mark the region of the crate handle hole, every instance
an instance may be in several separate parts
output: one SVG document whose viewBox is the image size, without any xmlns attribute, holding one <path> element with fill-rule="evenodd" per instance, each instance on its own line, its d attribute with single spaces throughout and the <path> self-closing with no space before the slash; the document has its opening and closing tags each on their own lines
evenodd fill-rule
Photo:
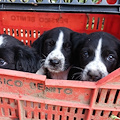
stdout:
<svg viewBox="0 0 120 120">
<path fill-rule="evenodd" d="M 108 4 L 115 4 L 117 1 L 118 0 L 106 0 Z"/>
<path fill-rule="evenodd" d="M 103 18 L 102 21 L 102 25 L 101 30 L 105 29 L 104 28 L 105 18 Z"/>
<path fill-rule="evenodd" d="M 8 2 L 15 2 L 15 0 L 8 0 Z"/>
<path fill-rule="evenodd" d="M 5 115 L 5 111 L 4 108 L 1 108 L 1 111 L 3 115 Z"/>
<path fill-rule="evenodd" d="M 26 3 L 30 1 L 28 0 L 21 0 L 21 2 L 22 2 Z"/>
<path fill-rule="evenodd" d="M 12 115 L 11 110 L 10 108 L 9 110 L 9 115 L 11 116 Z"/>
<path fill-rule="evenodd" d="M 115 104 L 117 100 L 119 93 L 120 95 L 120 90 L 117 90 L 115 96 L 113 103 Z"/>
<path fill-rule="evenodd" d="M 105 102 L 106 104 L 109 98 L 110 92 L 112 90 L 108 89 L 105 100 Z"/>
<path fill-rule="evenodd" d="M 103 109 L 100 115 L 103 116 L 104 115 L 104 111 Z"/>
<path fill-rule="evenodd" d="M 74 0 L 64 0 L 65 3 L 70 3 Z"/>
<path fill-rule="evenodd" d="M 94 29 L 95 19 L 93 16 L 92 20 L 92 24 L 91 29 Z"/>
<path fill-rule="evenodd" d="M 83 109 L 82 114 L 85 114 L 85 109 Z"/>
<path fill-rule="evenodd" d="M 38 114 L 38 118 L 41 119 L 41 113 L 39 112 Z"/>
<path fill-rule="evenodd" d="M 82 3 L 86 3 L 88 1 L 86 0 L 78 0 L 78 2 Z"/>
<path fill-rule="evenodd" d="M 77 114 L 78 110 L 78 108 L 75 108 L 75 114 Z"/>
<path fill-rule="evenodd" d="M 68 115 L 66 120 L 69 120 L 69 116 Z"/>
<path fill-rule="evenodd" d="M 39 3 L 43 2 L 43 0 L 36 0 L 37 3 Z"/>
<path fill-rule="evenodd" d="M 32 113 L 32 118 L 34 118 L 34 112 L 32 110 L 31 115 Z"/>
<path fill-rule="evenodd" d="M 49 3 L 55 3 L 59 0 L 48 0 Z"/>
<path fill-rule="evenodd" d="M 53 110 L 55 110 L 55 106 L 53 106 Z"/>
<path fill-rule="evenodd" d="M 92 116 L 93 115 L 95 115 L 96 111 L 97 110 L 93 110 Z"/>
<path fill-rule="evenodd" d="M 101 0 L 92 0 L 92 2 L 96 4 L 99 4 L 103 1 Z"/>
<path fill-rule="evenodd" d="M 100 28 L 99 27 L 100 19 L 99 17 L 97 21 L 97 25 L 96 29 Z"/>
<path fill-rule="evenodd" d="M 55 116 L 56 115 L 52 114 L 52 120 L 55 120 Z"/>
<path fill-rule="evenodd" d="M 89 15 L 87 13 L 87 18 L 86 29 L 90 28 L 89 27 Z"/>
</svg>

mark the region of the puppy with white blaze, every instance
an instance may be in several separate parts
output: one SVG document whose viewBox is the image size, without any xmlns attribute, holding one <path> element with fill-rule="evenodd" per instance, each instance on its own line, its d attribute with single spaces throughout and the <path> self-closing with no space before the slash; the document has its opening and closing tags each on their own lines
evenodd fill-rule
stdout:
<svg viewBox="0 0 120 120">
<path fill-rule="evenodd" d="M 42 65 L 38 71 L 37 74 L 43 74 L 47 76 L 47 78 L 54 79 L 67 79 L 67 76 L 70 68 L 71 68 L 73 60 L 73 55 L 75 39 L 74 35 L 75 36 L 80 35 L 78 36 L 82 39 L 84 36 L 84 34 L 79 34 L 73 31 L 72 30 L 65 27 L 57 27 L 47 31 L 40 36 L 32 45 L 37 51 L 37 52 L 40 56 L 42 64 Z"/>
<path fill-rule="evenodd" d="M 75 55 L 76 59 L 74 65 L 75 67 L 72 68 L 69 74 L 69 79 L 79 80 L 86 81 L 97 81 L 106 76 L 113 71 L 118 68 L 119 68 L 120 64 L 120 41 L 112 35 L 108 33 L 104 32 L 96 32 L 89 34 L 85 39 L 83 43 L 84 44 L 79 44 L 77 48 L 76 49 Z"/>
</svg>

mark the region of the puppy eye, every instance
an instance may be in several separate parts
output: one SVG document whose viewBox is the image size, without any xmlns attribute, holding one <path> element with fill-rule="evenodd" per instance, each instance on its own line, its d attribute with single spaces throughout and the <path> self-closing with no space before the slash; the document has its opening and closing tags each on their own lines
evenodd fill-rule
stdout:
<svg viewBox="0 0 120 120">
<path fill-rule="evenodd" d="M 107 58 L 107 60 L 111 62 L 115 60 L 114 56 L 113 55 L 109 55 Z"/>
<path fill-rule="evenodd" d="M 56 43 L 52 40 L 50 41 L 49 42 L 49 46 L 54 46 L 55 44 Z"/>
<path fill-rule="evenodd" d="M 5 62 L 1 57 L 0 60 L 0 66 L 3 66 L 7 64 L 6 60 Z"/>
<path fill-rule="evenodd" d="M 82 55 L 84 58 L 88 58 L 89 57 L 89 53 L 86 51 L 85 50 L 82 54 Z"/>
<path fill-rule="evenodd" d="M 108 61 L 113 62 L 115 60 L 114 56 L 110 54 L 107 58 Z"/>
</svg>

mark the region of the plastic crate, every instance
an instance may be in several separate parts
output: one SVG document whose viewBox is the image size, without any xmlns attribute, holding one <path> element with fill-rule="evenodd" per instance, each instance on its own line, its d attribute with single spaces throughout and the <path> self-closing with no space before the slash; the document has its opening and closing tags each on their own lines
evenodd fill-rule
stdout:
<svg viewBox="0 0 120 120">
<path fill-rule="evenodd" d="M 46 76 L 38 75 L 30 73 L 16 71 L 10 70 L 0 69 L 0 120 L 110 120 L 109 116 L 114 115 L 120 117 L 120 69 L 118 69 L 102 79 L 97 82 L 74 81 L 62 80 L 54 80 L 46 79 Z M 115 14 L 85 13 L 65 13 L 61 12 L 56 13 L 50 12 L 34 12 L 12 11 L 0 11 L 0 33 L 5 33 L 13 36 L 21 40 L 27 45 L 29 45 L 45 31 L 51 29 L 55 27 L 62 26 L 67 27 L 75 31 L 80 32 L 84 32 L 89 33 L 97 31 L 104 31 L 112 34 L 118 38 L 120 38 L 120 15 Z"/>
</svg>

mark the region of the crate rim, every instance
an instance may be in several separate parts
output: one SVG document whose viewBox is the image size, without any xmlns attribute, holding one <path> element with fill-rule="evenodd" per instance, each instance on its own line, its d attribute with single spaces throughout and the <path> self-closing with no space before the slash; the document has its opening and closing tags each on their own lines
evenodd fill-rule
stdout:
<svg viewBox="0 0 120 120">
<path fill-rule="evenodd" d="M 79 13 L 102 13 L 111 14 L 109 13 L 114 14 L 120 14 L 120 4 L 117 3 L 117 2 L 114 4 L 109 4 L 109 5 L 104 2 L 104 0 L 103 1 L 103 3 L 99 4 L 94 4 L 91 2 L 90 2 L 83 4 L 84 3 L 80 4 L 76 4 L 76 2 L 70 3 L 50 3 L 48 2 L 38 3 L 33 0 L 30 0 L 30 2 L 25 2 L 27 3 L 22 2 L 19 0 L 18 0 L 15 2 L 10 2 L 6 0 L 4 1 L 0 1 L 0 10 L 3 11 L 24 11 L 41 12 L 62 12 Z"/>
</svg>

